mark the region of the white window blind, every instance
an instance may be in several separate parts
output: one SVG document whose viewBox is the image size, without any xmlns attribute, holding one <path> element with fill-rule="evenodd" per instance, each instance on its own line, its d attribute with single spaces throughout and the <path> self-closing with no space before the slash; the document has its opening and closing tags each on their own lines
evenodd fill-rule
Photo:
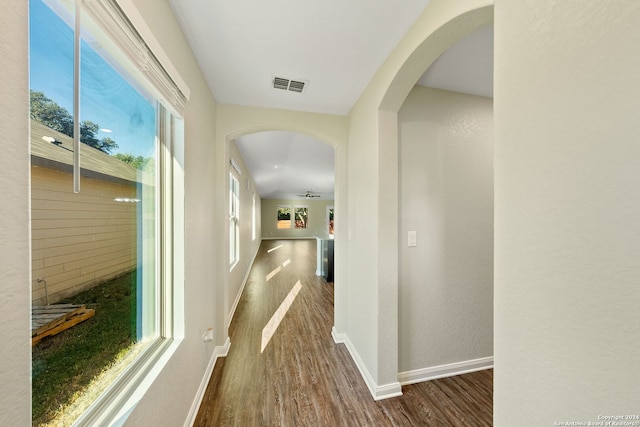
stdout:
<svg viewBox="0 0 640 427">
<path fill-rule="evenodd" d="M 122 67 L 122 56 L 125 56 L 133 70 L 126 70 L 135 75 L 140 72 L 143 78 L 136 80 L 145 86 L 152 85 L 149 89 L 156 93 L 160 101 L 165 105 L 173 109 L 176 114 L 183 117 L 185 105 L 189 97 L 189 89 L 176 72 L 169 74 L 168 69 L 174 70 L 173 66 L 169 64 L 165 67 L 157 57 L 166 55 L 156 55 L 145 40 L 120 7 L 116 0 L 79 0 L 86 17 L 90 18 L 109 39 L 111 43 L 105 43 L 103 47 L 111 52 Z M 92 31 L 91 38 L 93 42 L 100 43 L 100 32 Z M 109 44 L 115 48 L 110 49 Z"/>
</svg>

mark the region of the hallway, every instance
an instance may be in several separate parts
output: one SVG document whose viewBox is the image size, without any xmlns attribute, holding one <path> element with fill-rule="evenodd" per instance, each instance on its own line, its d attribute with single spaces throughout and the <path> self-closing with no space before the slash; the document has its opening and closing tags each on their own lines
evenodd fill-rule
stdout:
<svg viewBox="0 0 640 427">
<path fill-rule="evenodd" d="M 333 284 L 315 276 L 316 240 L 273 240 L 262 242 L 229 330 L 231 346 L 228 356 L 217 361 L 195 422 L 197 426 L 492 426 L 492 394 L 493 374 L 490 370 L 403 387 L 403 396 L 376 402 L 372 398 L 345 345 L 335 344 L 331 336 L 333 321 Z"/>
</svg>

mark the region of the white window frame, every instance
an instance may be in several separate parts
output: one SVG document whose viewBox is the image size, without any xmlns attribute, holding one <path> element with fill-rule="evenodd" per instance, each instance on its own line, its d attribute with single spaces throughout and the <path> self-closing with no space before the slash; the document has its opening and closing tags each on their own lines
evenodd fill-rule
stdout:
<svg viewBox="0 0 640 427">
<path fill-rule="evenodd" d="M 256 234 L 257 230 L 257 226 L 256 207 L 256 196 L 254 192 L 252 195 L 252 241 L 255 241 L 257 236 Z"/>
<path fill-rule="evenodd" d="M 160 107 L 158 112 L 159 120 L 159 129 L 158 138 L 160 146 L 158 152 L 158 189 L 157 206 L 158 210 L 157 243 L 158 258 L 157 267 L 157 284 L 159 291 L 157 301 L 157 329 L 158 337 L 151 341 L 146 348 L 116 379 L 103 394 L 99 396 L 87 410 L 74 422 L 74 426 L 110 425 L 124 422 L 130 411 L 142 397 L 177 348 L 183 335 L 184 307 L 178 303 L 177 295 L 183 292 L 184 263 L 183 252 L 175 249 L 184 247 L 184 236 L 182 231 L 184 226 L 183 206 L 179 201 L 183 196 L 184 175 L 181 169 L 177 169 L 176 155 L 183 155 L 182 123 L 171 115 L 166 109 Z"/>
<path fill-rule="evenodd" d="M 239 249 L 240 243 L 239 227 L 240 223 L 240 193 L 239 180 L 231 170 L 229 173 L 229 245 L 230 267 L 231 271 L 239 261 L 239 257 L 240 253 Z"/>
</svg>

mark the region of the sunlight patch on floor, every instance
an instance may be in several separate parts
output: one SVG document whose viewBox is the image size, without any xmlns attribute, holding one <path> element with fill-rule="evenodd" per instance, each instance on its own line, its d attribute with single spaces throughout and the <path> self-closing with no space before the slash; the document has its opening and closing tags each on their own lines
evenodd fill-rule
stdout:
<svg viewBox="0 0 640 427">
<path fill-rule="evenodd" d="M 298 280 L 292 289 L 286 297 L 262 331 L 262 338 L 261 353 L 263 352 L 279 325 L 291 306 L 302 287 L 301 282 Z"/>
<path fill-rule="evenodd" d="M 278 267 L 269 273 L 266 277 L 266 281 L 268 281 L 281 271 L 281 267 L 279 265 Z"/>
<path fill-rule="evenodd" d="M 287 266 L 292 262 L 290 261 L 292 260 L 288 259 L 282 264 L 282 267 L 279 266 L 268 274 L 266 276 L 266 280 L 267 282 L 277 274 L 281 271 L 281 269 Z"/>
<path fill-rule="evenodd" d="M 282 244 L 280 245 L 275 247 L 268 250 L 267 253 L 270 253 L 278 249 L 283 247 L 284 245 Z"/>
</svg>

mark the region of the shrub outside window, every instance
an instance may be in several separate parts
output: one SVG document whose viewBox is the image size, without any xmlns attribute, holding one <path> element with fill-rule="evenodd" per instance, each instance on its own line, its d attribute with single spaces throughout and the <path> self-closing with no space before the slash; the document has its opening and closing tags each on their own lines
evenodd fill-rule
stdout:
<svg viewBox="0 0 640 427">
<path fill-rule="evenodd" d="M 294 208 L 295 214 L 295 229 L 306 229 L 308 226 L 308 210 L 309 210 L 307 206 L 297 206 Z"/>
<path fill-rule="evenodd" d="M 309 210 L 308 206 L 303 206 L 279 205 L 277 208 L 277 229 L 304 229 L 308 228 L 308 216 Z"/>
<path fill-rule="evenodd" d="M 332 206 L 327 206 L 328 233 L 330 236 L 334 234 L 334 207 Z"/>
<path fill-rule="evenodd" d="M 291 229 L 291 214 L 292 210 L 291 206 L 287 205 L 281 205 L 277 207 L 277 229 Z"/>
</svg>

